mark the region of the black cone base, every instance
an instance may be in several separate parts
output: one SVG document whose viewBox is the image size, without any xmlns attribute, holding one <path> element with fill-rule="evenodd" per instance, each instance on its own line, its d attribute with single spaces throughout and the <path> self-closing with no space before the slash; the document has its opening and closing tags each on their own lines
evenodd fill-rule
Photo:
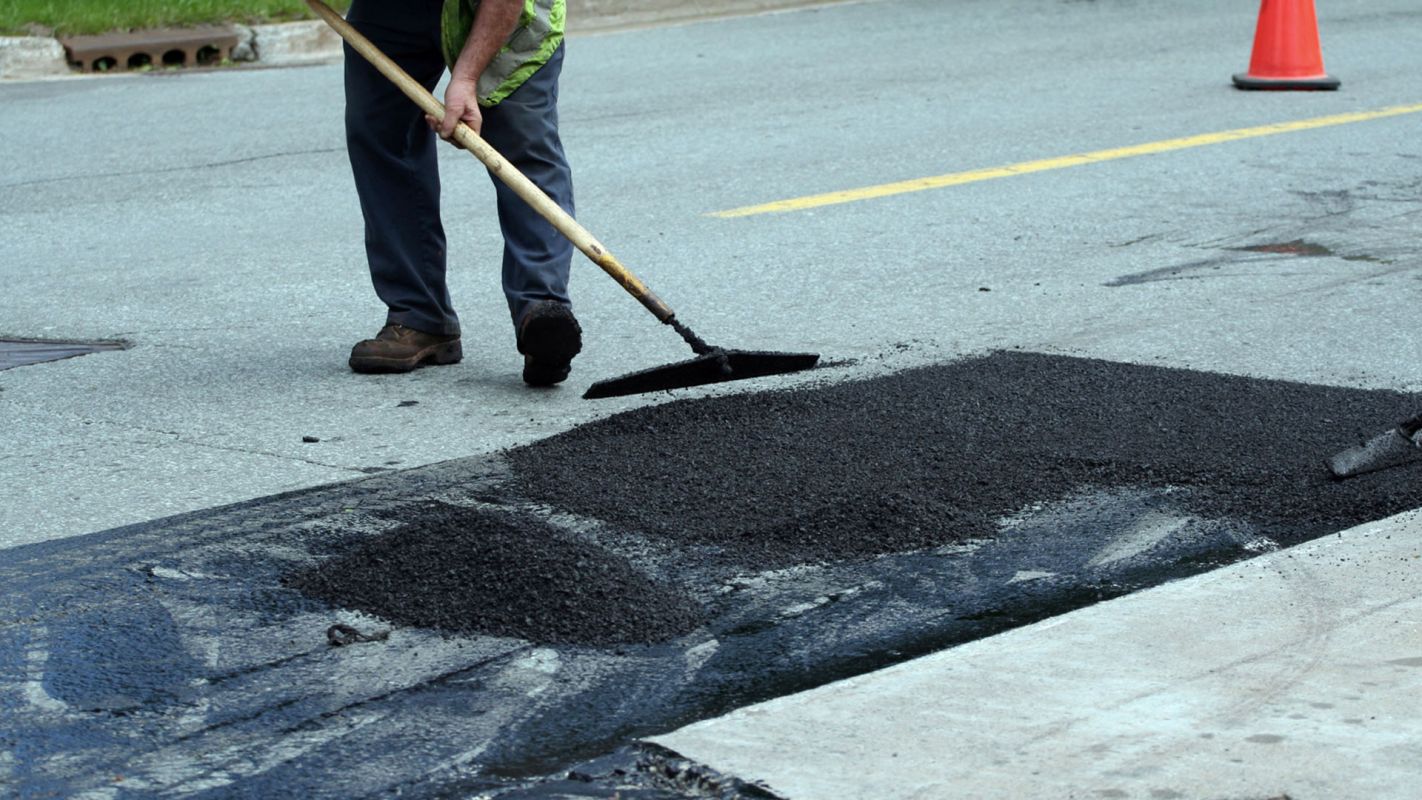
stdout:
<svg viewBox="0 0 1422 800">
<path fill-rule="evenodd" d="M 1277 79 L 1254 77 L 1247 74 L 1237 74 L 1233 76 L 1233 81 L 1236 87 L 1247 90 L 1335 90 L 1339 88 L 1341 82 L 1337 78 L 1327 75 L 1314 78 L 1285 78 Z"/>
<path fill-rule="evenodd" d="M 595 383 L 584 394 L 584 399 L 597 399 L 673 389 L 802 371 L 815 367 L 819 358 L 818 354 L 761 352 L 726 350 L 685 361 L 650 369 Z"/>
</svg>

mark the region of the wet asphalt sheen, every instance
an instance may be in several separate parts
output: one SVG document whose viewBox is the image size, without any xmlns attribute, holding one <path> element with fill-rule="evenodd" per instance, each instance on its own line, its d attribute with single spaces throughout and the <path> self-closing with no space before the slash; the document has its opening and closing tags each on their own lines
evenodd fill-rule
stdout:
<svg viewBox="0 0 1422 800">
<path fill-rule="evenodd" d="M 433 797 L 764 797 L 764 793 L 634 740 L 755 701 L 826 683 L 1408 509 L 1422 464 L 1333 483 L 1321 461 L 1407 410 L 1406 395 L 1021 352 L 1002 352 L 861 381 L 669 403 L 630 411 L 521 448 L 8 551 L 0 575 L 0 689 L 0 777 L 23 797 L 118 788 L 121 797 L 160 789 L 188 796 Z M 326 637 L 335 624 L 355 629 L 370 640 L 335 647 Z"/>
</svg>

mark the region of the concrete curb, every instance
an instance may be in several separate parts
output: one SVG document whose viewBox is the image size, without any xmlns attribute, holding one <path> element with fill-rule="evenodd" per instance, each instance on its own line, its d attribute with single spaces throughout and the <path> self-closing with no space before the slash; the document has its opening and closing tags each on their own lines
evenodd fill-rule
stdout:
<svg viewBox="0 0 1422 800">
<path fill-rule="evenodd" d="M 784 797 L 843 800 L 936 797 L 1369 798 L 1414 796 L 1422 770 L 1414 723 L 1422 706 L 1422 630 L 1417 621 L 1422 605 L 1422 514 L 1414 510 L 1196 576 L 1163 585 L 796 695 L 780 697 L 649 739 L 725 775 L 764 782 Z"/>
<path fill-rule="evenodd" d="M 0 37 L 0 79 L 28 79 L 50 77 L 70 73 L 64 49 L 56 39 L 45 37 Z"/>
<path fill-rule="evenodd" d="M 673 24 L 791 9 L 843 4 L 863 0 L 568 0 L 569 34 L 604 32 L 663 24 Z M 341 40 L 335 32 L 318 19 L 296 22 L 247 26 L 233 25 L 242 40 L 233 52 L 233 60 L 270 66 L 287 66 L 325 63 L 343 58 Z M 79 74 L 70 69 L 64 47 L 55 39 L 47 37 L 0 37 L 0 80 L 43 78 Z"/>
<path fill-rule="evenodd" d="M 312 20 L 289 23 L 255 25 L 250 28 L 254 61 L 267 66 L 284 66 L 321 63 L 342 58 L 342 39 L 329 25 L 319 20 Z"/>
</svg>

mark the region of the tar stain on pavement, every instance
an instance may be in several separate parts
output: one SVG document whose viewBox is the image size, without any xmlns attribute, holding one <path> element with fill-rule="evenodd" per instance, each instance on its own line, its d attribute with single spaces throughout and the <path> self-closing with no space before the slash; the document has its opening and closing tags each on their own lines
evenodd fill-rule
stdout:
<svg viewBox="0 0 1422 800">
<path fill-rule="evenodd" d="M 740 564 L 783 564 L 856 558 L 993 536 L 997 520 L 1031 502 L 1062 498 L 1085 487 L 1181 487 L 1190 489 L 1190 505 L 1206 514 L 1247 519 L 1291 543 L 1415 506 L 1415 481 L 1388 474 L 1357 483 L 1331 482 L 1321 459 L 1342 447 L 1365 438 L 1411 407 L 1403 395 L 1027 353 L 1001 354 L 833 386 L 665 404 L 618 415 L 509 453 L 521 490 L 536 500 L 678 542 L 713 546 L 721 557 Z"/>
<path fill-rule="evenodd" d="M 460 632 L 512 637 L 543 643 L 598 645 L 662 641 L 686 634 L 705 622 L 702 608 L 682 590 L 655 582 L 634 569 L 628 562 L 590 544 L 571 540 L 550 525 L 529 518 L 434 503 L 412 513 L 416 521 L 359 543 L 352 551 L 284 579 L 284 584 L 331 604 L 364 611 L 400 624 Z"/>
</svg>

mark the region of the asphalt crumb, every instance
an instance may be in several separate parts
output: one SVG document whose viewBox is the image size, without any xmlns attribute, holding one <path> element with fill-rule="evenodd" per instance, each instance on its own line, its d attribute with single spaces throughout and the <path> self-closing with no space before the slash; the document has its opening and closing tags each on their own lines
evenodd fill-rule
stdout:
<svg viewBox="0 0 1422 800">
<path fill-rule="evenodd" d="M 1396 392 L 1351 389 L 1034 353 L 1001 353 L 860 381 L 783 391 L 680 401 L 625 412 L 509 452 L 517 491 L 529 499 L 683 544 L 742 565 L 769 566 L 859 558 L 994 536 L 997 520 L 1035 502 L 1050 502 L 1082 490 L 1119 487 L 1175 487 L 1198 514 L 1247 520 L 1286 545 L 1415 507 L 1421 467 L 1404 467 L 1337 483 L 1329 478 L 1323 459 L 1375 434 L 1410 412 L 1416 399 Z"/>
<path fill-rule="evenodd" d="M 647 578 L 626 561 L 592 545 L 569 538 L 564 532 L 542 521 L 524 516 L 432 503 L 410 511 L 403 526 L 361 542 L 340 555 L 283 579 L 284 585 L 336 606 L 357 609 L 401 625 L 438 629 L 449 632 L 515 637 L 538 643 L 600 646 L 667 641 L 697 629 L 705 619 L 703 608 L 686 593 Z"/>
</svg>

